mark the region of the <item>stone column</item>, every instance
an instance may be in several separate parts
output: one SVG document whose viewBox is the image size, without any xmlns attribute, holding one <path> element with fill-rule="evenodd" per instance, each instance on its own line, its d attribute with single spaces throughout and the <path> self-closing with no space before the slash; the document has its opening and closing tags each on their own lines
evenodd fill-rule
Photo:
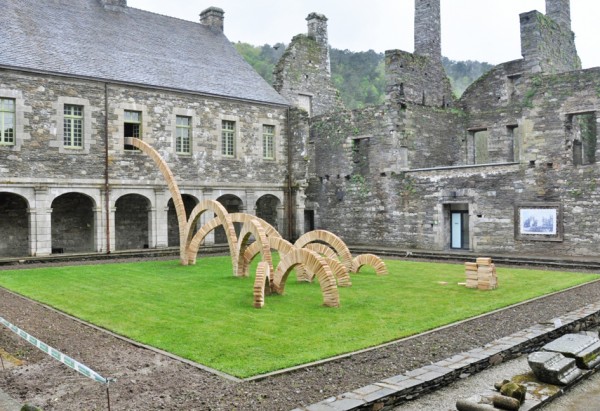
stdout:
<svg viewBox="0 0 600 411">
<path fill-rule="evenodd" d="M 155 229 L 153 229 L 153 233 L 155 233 L 155 248 L 163 248 L 168 247 L 168 201 L 170 197 L 170 192 L 162 188 L 155 188 L 155 205 L 154 212 Z"/>
<path fill-rule="evenodd" d="M 304 186 L 299 188 L 296 194 L 295 215 L 295 229 L 291 236 L 295 236 L 294 240 L 304 234 L 304 223 L 305 225 L 304 216 L 305 204 L 306 196 L 305 192 L 306 186 Z"/>
<path fill-rule="evenodd" d="M 152 206 L 147 209 L 148 215 L 148 222 L 149 220 L 148 227 L 148 248 L 157 248 L 157 235 L 158 231 L 157 214 L 157 208 Z"/>
<path fill-rule="evenodd" d="M 200 220 L 199 228 L 200 228 L 209 221 L 213 219 L 214 217 L 213 213 L 206 212 L 201 215 Z M 204 244 L 207 245 L 214 245 L 215 241 L 214 230 L 205 237 Z M 208 188 L 204 188 L 202 192 L 202 197 L 201 201 L 205 200 L 212 199 L 212 189 Z"/>
<path fill-rule="evenodd" d="M 280 234 L 282 235 L 284 234 L 283 229 L 285 225 L 285 220 L 284 222 L 285 214 L 285 209 L 283 205 L 279 205 L 278 207 L 277 205 L 277 227 L 275 227 Z"/>
<path fill-rule="evenodd" d="M 47 199 L 48 193 L 47 187 L 38 187 L 34 189 L 35 195 L 35 208 L 30 209 L 30 219 L 32 234 L 32 238 L 30 238 L 30 247 L 32 255 L 39 256 L 50 255 L 52 251 L 51 224 L 51 209 Z"/>
<path fill-rule="evenodd" d="M 256 195 L 254 191 L 255 190 L 246 190 L 245 193 L 244 207 L 245 211 L 244 212 L 257 216 L 256 215 L 257 206 L 256 201 L 257 203 Z M 242 212 L 241 209 L 240 212 Z"/>
<path fill-rule="evenodd" d="M 112 202 L 111 203 L 110 208 L 109 221 L 109 225 L 110 231 L 109 229 L 110 239 L 110 250 L 108 251 L 112 252 L 116 250 L 116 208 Z"/>
<path fill-rule="evenodd" d="M 95 244 L 94 242 L 95 251 L 99 253 L 106 251 L 106 226 L 105 215 L 103 212 L 103 208 L 99 206 L 93 208 L 94 217 L 95 237 Z"/>
</svg>

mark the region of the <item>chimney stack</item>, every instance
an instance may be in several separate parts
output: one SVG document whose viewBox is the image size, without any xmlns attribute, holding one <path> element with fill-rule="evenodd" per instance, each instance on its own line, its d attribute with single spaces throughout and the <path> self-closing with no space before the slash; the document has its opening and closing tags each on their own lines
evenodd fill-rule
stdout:
<svg viewBox="0 0 600 411">
<path fill-rule="evenodd" d="M 308 23 L 308 36 L 315 39 L 317 42 L 323 46 L 328 47 L 327 17 L 322 14 L 312 12 L 308 15 L 306 19 Z"/>
<path fill-rule="evenodd" d="M 214 31 L 223 32 L 224 30 L 224 11 L 220 8 L 214 7 L 210 7 L 201 12 L 200 17 L 200 23 L 209 27 Z"/>
<path fill-rule="evenodd" d="M 100 0 L 100 2 L 105 8 L 114 10 L 120 8 L 127 7 L 127 0 Z"/>
<path fill-rule="evenodd" d="M 554 21 L 564 30 L 571 31 L 570 1 L 571 0 L 546 0 L 546 16 Z"/>
<path fill-rule="evenodd" d="M 440 0 L 415 0 L 414 43 L 414 50 L 415 54 L 426 56 L 441 62 L 441 23 Z"/>
</svg>

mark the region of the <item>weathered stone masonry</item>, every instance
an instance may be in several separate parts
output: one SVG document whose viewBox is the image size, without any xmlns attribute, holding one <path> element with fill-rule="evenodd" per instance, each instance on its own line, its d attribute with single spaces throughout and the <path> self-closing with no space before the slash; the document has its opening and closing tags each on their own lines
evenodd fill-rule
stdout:
<svg viewBox="0 0 600 411">
<path fill-rule="evenodd" d="M 457 248 L 483 252 L 594 256 L 600 251 L 597 217 L 600 213 L 598 121 L 600 102 L 600 69 L 582 70 L 575 46 L 568 0 L 546 0 L 546 15 L 533 11 L 520 14 L 522 59 L 500 64 L 470 86 L 459 100 L 455 98 L 441 64 L 440 0 L 415 1 L 415 53 L 392 49 L 386 52 L 387 97 L 384 105 L 345 111 L 331 80 L 326 16 L 313 12 L 307 17 L 308 31 L 293 38 L 275 71 L 275 92 L 241 61 L 223 34 L 223 10 L 211 8 L 202 13 L 200 25 L 143 12 L 146 19 L 159 19 L 169 33 L 181 30 L 202 44 L 202 51 L 214 57 L 194 60 L 194 50 L 186 50 L 183 62 L 174 51 L 190 43 L 176 41 L 156 57 L 151 47 L 136 56 L 139 62 L 136 71 L 114 59 L 114 78 L 106 79 L 94 67 L 70 61 L 80 73 L 33 71 L 26 59 L 0 48 L 0 54 L 22 64 L 21 68 L 10 67 L 0 58 L 0 97 L 15 101 L 15 143 L 0 145 L 0 256 L 177 246 L 178 239 L 172 200 L 151 159 L 124 146 L 126 111 L 141 112 L 142 139 L 155 147 L 174 172 L 188 211 L 202 199 L 218 199 L 228 210 L 259 214 L 290 238 L 317 227 L 333 230 L 349 243 L 441 250 Z M 89 7 L 78 11 L 83 20 L 89 11 L 102 35 L 109 35 L 115 18 L 126 20 L 141 11 L 129 10 L 124 0 L 85 0 Z M 522 234 L 519 222 L 521 208 L 556 210 L 556 225 L 549 235 Z M 83 147 L 75 149 L 63 146 L 63 106 L 83 106 Z M 176 153 L 177 115 L 190 119 L 191 153 Z M 11 4 L 7 15 L 24 6 L 33 21 L 44 25 L 48 18 L 32 0 Z M 233 155 L 223 155 L 222 121 L 235 123 Z M 275 132 L 273 158 L 263 158 L 264 126 Z M 10 33 L 19 41 L 23 30 Z M 61 43 L 48 44 L 49 53 Z M 221 239 L 217 231 L 208 242 Z M 150 42 L 157 33 L 145 32 Z M 147 78 L 164 84 L 144 83 Z M 46 38 L 34 38 L 36 46 Z"/>
<path fill-rule="evenodd" d="M 0 145 L 0 256 L 46 255 L 53 253 L 94 252 L 176 246 L 178 241 L 173 205 L 164 180 L 151 159 L 139 151 L 126 148 L 123 139 L 130 131 L 126 111 L 139 112 L 140 137 L 158 150 L 174 173 L 184 198 L 187 212 L 203 199 L 219 200 L 228 207 L 234 203 L 237 210 L 262 216 L 288 236 L 295 228 L 290 225 L 288 168 L 288 104 L 247 65 L 223 35 L 223 10 L 211 7 L 201 14 L 200 25 L 128 8 L 125 0 L 85 0 L 72 5 L 65 2 L 42 4 L 27 0 L 8 7 L 3 15 L 8 21 L 5 26 L 20 54 L 13 55 L 13 49 L 0 50 L 0 97 L 15 102 L 15 141 Z M 70 27 L 72 13 L 77 14 L 79 22 L 93 21 L 97 42 L 79 48 L 70 43 L 64 51 L 60 39 L 51 40 L 56 27 L 45 27 L 54 17 L 63 29 Z M 64 108 L 68 104 L 82 108 L 83 144 L 73 149 L 64 144 Z M 190 153 L 176 152 L 177 116 L 189 119 Z M 222 121 L 233 123 L 233 155 L 223 155 Z M 112 26 L 128 24 L 133 29 L 115 39 L 109 55 L 101 44 L 117 32 Z M 272 150 L 265 156 L 264 127 L 272 134 Z M 26 14 L 29 18 L 27 28 L 19 26 Z M 308 121 L 300 116 L 295 123 L 300 127 Z M 30 66 L 39 60 L 41 67 Z M 216 241 L 212 234 L 206 242 Z M 44 46 L 46 53 L 37 55 Z M 77 35 L 69 41 L 80 41 Z"/>
<path fill-rule="evenodd" d="M 597 113 L 600 102 L 600 69 L 581 70 L 570 28 L 569 1 L 548 0 L 547 16 L 535 11 L 521 14 L 521 26 L 523 59 L 500 64 L 473 84 L 457 102 L 452 99 L 446 77 L 437 62 L 439 42 L 439 2 L 416 2 L 416 16 L 425 20 L 415 23 L 415 54 L 394 50 L 385 52 L 389 94 L 385 105 L 361 110 L 328 113 L 312 119 L 311 140 L 315 144 L 316 171 L 307 190 L 307 208 L 314 209 L 317 227 L 335 229 L 347 242 L 423 249 L 446 250 L 452 247 L 452 213 L 461 213 L 466 237 L 459 247 L 481 252 L 569 255 L 596 255 L 599 251 L 596 217 L 600 211 L 600 194 L 598 188 Z M 557 237 L 550 240 L 517 235 L 518 207 L 523 204 L 533 207 L 557 206 L 562 212 Z"/>
</svg>

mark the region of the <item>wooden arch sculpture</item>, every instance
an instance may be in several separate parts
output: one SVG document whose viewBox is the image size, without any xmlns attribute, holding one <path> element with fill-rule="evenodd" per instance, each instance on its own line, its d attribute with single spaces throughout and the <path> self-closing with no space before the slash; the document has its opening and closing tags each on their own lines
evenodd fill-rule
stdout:
<svg viewBox="0 0 600 411">
<path fill-rule="evenodd" d="M 212 212 L 217 216 L 219 224 L 223 226 L 231 255 L 232 261 L 236 261 L 237 251 L 237 237 L 233 223 L 230 215 L 222 204 L 214 200 L 203 200 L 194 207 L 190 214 L 185 227 L 186 239 L 186 261 L 181 263 L 185 265 L 190 264 L 195 264 L 197 254 L 200 244 L 204 238 L 199 235 L 192 235 L 192 231 L 195 224 L 202 214 L 208 211 Z M 234 264 L 234 275 L 236 275 L 236 267 Z"/>
<path fill-rule="evenodd" d="M 316 253 L 306 249 L 296 248 L 285 256 L 280 262 L 273 276 L 275 292 L 279 294 L 283 294 L 288 275 L 295 266 L 302 264 L 308 267 L 316 273 L 323 296 L 323 305 L 330 307 L 339 307 L 339 294 L 334 276 L 330 268 L 325 259 Z"/>
<path fill-rule="evenodd" d="M 352 268 L 352 256 L 346 244 L 337 236 L 329 231 L 321 230 L 315 230 L 304 234 L 294 243 L 294 246 L 298 248 L 303 248 L 307 245 L 314 242 L 323 243 L 333 249 L 343 265 L 349 270 Z"/>
<path fill-rule="evenodd" d="M 384 262 L 377 256 L 373 254 L 363 254 L 358 256 L 353 259 L 353 265 L 352 272 L 358 273 L 361 267 L 365 265 L 371 265 L 375 270 L 377 275 L 384 275 L 388 274 L 387 268 Z"/>
<path fill-rule="evenodd" d="M 329 307 L 339 307 L 338 286 L 351 286 L 349 271 L 356 272 L 365 264 L 374 266 L 378 274 L 388 274 L 385 265 L 378 257 L 371 254 L 360 255 L 354 259 L 345 243 L 333 233 L 323 230 L 317 230 L 304 234 L 293 244 L 283 239 L 274 227 L 258 217 L 243 213 L 228 213 L 221 203 L 214 200 L 204 200 L 195 206 L 188 219 L 180 191 L 172 173 L 166 162 L 154 148 L 138 138 L 126 137 L 125 144 L 132 145 L 151 157 L 158 167 L 166 181 L 175 207 L 178 223 L 180 243 L 179 256 L 182 265 L 195 264 L 199 248 L 208 233 L 220 226 L 224 228 L 231 256 L 234 276 L 247 276 L 249 264 L 256 255 L 261 254 L 262 260 L 258 265 L 254 286 L 254 304 L 258 309 L 264 305 L 264 296 L 273 290 L 281 295 L 284 291 L 286 282 L 291 269 L 298 267 L 298 280 L 311 281 L 317 277 L 323 296 L 323 304 Z M 194 235 L 193 231 L 198 220 L 206 211 L 217 215 L 205 224 Z M 274 271 L 271 254 L 272 248 L 281 254 L 281 261 Z M 234 222 L 243 224 L 239 240 L 236 234 Z M 256 240 L 253 244 L 248 244 L 251 236 Z"/>
<path fill-rule="evenodd" d="M 160 171 L 167 183 L 174 205 L 178 222 L 180 245 L 180 259 L 183 265 L 187 265 L 186 246 L 186 237 L 187 239 L 186 224 L 187 220 L 184 203 L 179 188 L 171 171 L 167 164 L 157 151 L 145 142 L 137 138 L 131 137 L 125 137 L 125 144 L 134 146 L 149 156 L 158 166 Z"/>
</svg>

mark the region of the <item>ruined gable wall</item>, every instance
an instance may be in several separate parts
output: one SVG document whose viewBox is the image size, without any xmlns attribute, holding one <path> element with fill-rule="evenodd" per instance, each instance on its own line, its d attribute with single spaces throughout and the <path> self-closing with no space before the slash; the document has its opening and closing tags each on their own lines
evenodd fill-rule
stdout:
<svg viewBox="0 0 600 411">
<path fill-rule="evenodd" d="M 521 34 L 521 53 L 524 59 L 524 70 L 531 73 L 558 73 L 571 70 L 581 69 L 581 62 L 577 54 L 574 39 L 574 34 L 569 27 L 561 26 L 552 19 L 537 11 L 533 11 L 520 14 Z"/>
<path fill-rule="evenodd" d="M 334 110 L 341 109 L 343 106 L 337 90 L 332 85 L 329 67 L 328 50 L 328 45 L 321 44 L 314 38 L 302 34 L 294 37 L 283 55 L 277 64 L 274 73 L 274 88 L 294 106 L 304 108 L 307 100 L 311 101 L 310 115 L 319 115 Z"/>
<path fill-rule="evenodd" d="M 450 82 L 440 62 L 427 56 L 409 53 L 401 50 L 388 50 L 385 54 L 386 80 L 387 86 L 386 92 L 392 101 L 404 101 L 410 103 L 436 107 L 446 107 L 453 104 L 453 95 Z"/>
</svg>

